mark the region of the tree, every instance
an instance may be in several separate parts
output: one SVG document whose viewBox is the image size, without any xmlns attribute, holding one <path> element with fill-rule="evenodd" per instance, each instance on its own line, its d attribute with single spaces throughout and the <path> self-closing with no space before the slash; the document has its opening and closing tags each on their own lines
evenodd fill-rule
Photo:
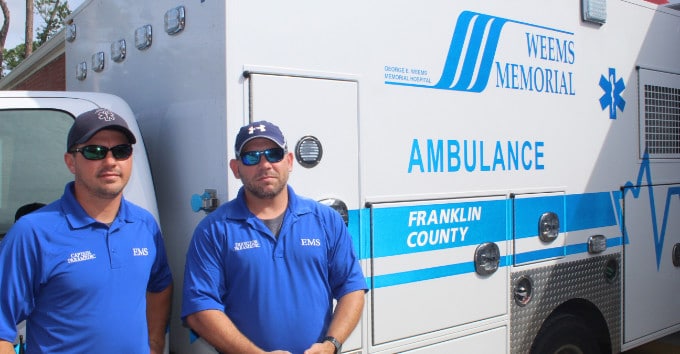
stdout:
<svg viewBox="0 0 680 354">
<path fill-rule="evenodd" d="M 4 67 L 3 67 L 2 63 L 4 63 L 4 49 L 7 36 L 9 28 L 10 20 L 10 12 L 7 4 L 5 0 L 0 0 L 0 7 L 2 11 L 4 19 L 2 27 L 0 29 L 0 77 L 4 76 L 3 75 L 3 71 Z"/>
<path fill-rule="evenodd" d="M 24 57 L 26 58 L 32 54 L 33 46 L 33 0 L 26 0 L 26 10 L 25 33 L 25 48 Z"/>
<path fill-rule="evenodd" d="M 64 21 L 71 13 L 66 0 L 27 0 L 27 7 L 30 2 L 33 9 L 30 13 L 36 12 L 41 18 L 44 24 L 38 28 L 37 34 L 35 40 L 31 40 L 31 48 L 26 51 L 28 41 L 13 48 L 8 50 L 4 48 L 4 43 L 1 47 L 0 59 L 3 64 L 3 70 L 10 71 L 13 69 L 31 53 L 60 31 L 64 24 Z M 30 33 L 31 39 L 33 36 L 32 25 Z M 28 25 L 26 29 L 27 37 L 29 32 Z M 0 6 L 6 1 L 0 0 Z"/>
<path fill-rule="evenodd" d="M 4 61 L 3 64 L 5 70 L 10 71 L 16 67 L 25 57 L 25 44 L 22 43 L 11 49 L 4 49 L 3 52 Z M 35 48 L 35 41 L 33 50 Z"/>
<path fill-rule="evenodd" d="M 47 40 L 55 35 L 63 26 L 64 19 L 69 16 L 71 12 L 68 6 L 68 1 L 52 0 L 35 0 L 35 8 L 37 12 L 42 18 L 45 25 L 38 28 L 38 32 L 36 38 L 37 46 L 36 48 L 44 44 Z"/>
</svg>

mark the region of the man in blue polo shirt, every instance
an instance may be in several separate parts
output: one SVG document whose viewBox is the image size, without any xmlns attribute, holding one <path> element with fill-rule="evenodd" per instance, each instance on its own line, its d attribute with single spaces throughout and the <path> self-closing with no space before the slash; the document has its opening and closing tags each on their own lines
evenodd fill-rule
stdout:
<svg viewBox="0 0 680 354">
<path fill-rule="evenodd" d="M 364 295 L 367 290 L 366 282 L 353 248 L 351 238 L 340 215 L 329 207 L 297 195 L 287 183 L 294 162 L 280 129 L 270 122 L 260 121 L 241 128 L 235 142 L 236 158 L 230 161 L 230 169 L 244 183 L 235 199 L 223 205 L 200 222 L 195 231 L 187 253 L 183 293 L 182 317 L 188 325 L 221 353 L 289 352 L 294 353 L 339 353 L 341 346 L 358 323 L 364 304 Z M 338 305 L 333 309 L 334 298 Z"/>
<path fill-rule="evenodd" d="M 164 351 L 165 334 L 169 317 L 172 281 L 161 233 L 155 220 L 149 212 L 125 200 L 122 195 L 132 170 L 132 145 L 137 141 L 122 117 L 106 109 L 96 109 L 79 115 L 68 134 L 67 149 L 64 158 L 67 167 L 75 176 L 74 181 L 67 184 L 61 199 L 20 218 L 7 234 L 0 245 L 0 353 L 14 353 L 11 343 L 17 334 L 16 324 L 26 319 L 26 353 L 149 353 L 160 354 Z"/>
</svg>

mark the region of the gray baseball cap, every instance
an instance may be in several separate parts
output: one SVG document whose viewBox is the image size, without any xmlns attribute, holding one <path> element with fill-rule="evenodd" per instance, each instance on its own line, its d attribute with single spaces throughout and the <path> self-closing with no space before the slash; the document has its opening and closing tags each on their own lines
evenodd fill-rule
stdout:
<svg viewBox="0 0 680 354">
<path fill-rule="evenodd" d="M 67 143 L 67 151 L 69 151 L 76 145 L 84 143 L 90 139 L 94 135 L 101 130 L 108 129 L 117 130 L 125 134 L 131 144 L 137 143 L 134 135 L 130 130 L 124 119 L 117 114 L 107 109 L 101 108 L 92 110 L 88 111 L 81 114 L 77 117 L 68 134 Z"/>
</svg>

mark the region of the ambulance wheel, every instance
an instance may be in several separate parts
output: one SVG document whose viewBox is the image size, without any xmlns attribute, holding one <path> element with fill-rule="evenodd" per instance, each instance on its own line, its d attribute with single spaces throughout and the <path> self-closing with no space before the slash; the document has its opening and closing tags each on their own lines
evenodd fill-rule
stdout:
<svg viewBox="0 0 680 354">
<path fill-rule="evenodd" d="M 531 351 L 532 354 L 597 354 L 601 352 L 597 339 L 593 336 L 593 331 L 588 325 L 586 321 L 580 317 L 569 313 L 561 313 L 547 319 L 540 329 L 532 346 Z"/>
</svg>

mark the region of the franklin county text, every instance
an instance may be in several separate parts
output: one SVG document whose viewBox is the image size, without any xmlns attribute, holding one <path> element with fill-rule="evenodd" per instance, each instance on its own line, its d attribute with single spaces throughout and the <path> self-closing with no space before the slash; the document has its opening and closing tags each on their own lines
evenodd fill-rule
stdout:
<svg viewBox="0 0 680 354">
<path fill-rule="evenodd" d="M 463 243 L 469 230 L 469 226 L 455 225 L 457 223 L 463 223 L 477 221 L 481 220 L 482 214 L 482 207 L 476 206 L 474 207 L 457 207 L 429 210 L 417 210 L 409 212 L 408 227 L 420 229 L 409 233 L 406 240 L 408 248 L 443 245 L 457 242 L 458 237 Z"/>
</svg>

